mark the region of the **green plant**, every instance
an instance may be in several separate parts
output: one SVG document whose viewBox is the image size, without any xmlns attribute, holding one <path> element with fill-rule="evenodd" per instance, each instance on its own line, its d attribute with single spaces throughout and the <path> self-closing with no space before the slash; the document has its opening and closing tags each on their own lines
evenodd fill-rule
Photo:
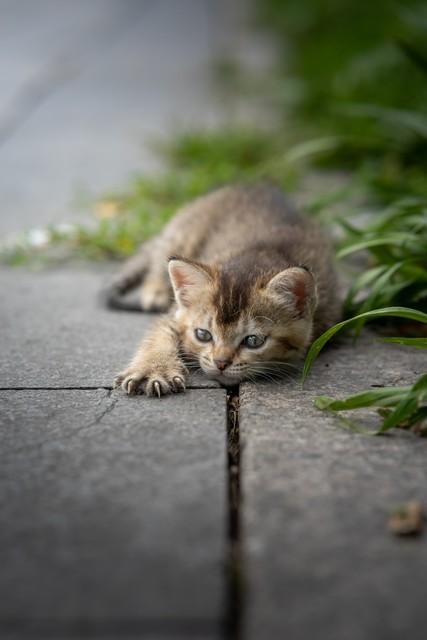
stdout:
<svg viewBox="0 0 427 640">
<path fill-rule="evenodd" d="M 385 211 L 372 216 L 361 228 L 349 223 L 345 217 L 338 220 L 346 234 L 338 254 L 338 258 L 345 258 L 355 253 L 363 251 L 368 254 L 368 268 L 357 276 L 350 287 L 345 303 L 346 314 L 350 316 L 384 306 L 399 305 L 413 306 L 422 310 L 427 310 L 427 200 L 416 198 L 409 198 L 392 203 Z"/>
<path fill-rule="evenodd" d="M 336 399 L 325 396 L 318 396 L 314 401 L 317 408 L 335 413 L 364 408 L 376 408 L 382 420 L 378 429 L 369 433 L 382 434 L 394 427 L 414 428 L 423 435 L 427 435 L 427 374 L 423 374 L 412 386 L 366 390 L 341 400 Z M 402 307 L 391 307 L 366 312 L 337 324 L 327 330 L 314 342 L 309 350 L 305 361 L 302 380 L 306 380 L 317 357 L 328 341 L 340 330 L 356 325 L 362 320 L 366 321 L 384 317 L 405 318 L 427 325 L 427 314 L 415 310 Z M 427 338 L 412 338 L 399 337 L 395 338 L 386 338 L 385 341 L 401 344 L 410 347 L 427 348 Z M 343 423 L 358 430 L 364 430 L 352 420 L 340 416 Z"/>
<path fill-rule="evenodd" d="M 285 122 L 291 118 L 293 130 L 298 129 L 300 138 L 335 137 L 338 144 L 313 159 L 318 167 L 346 168 L 358 174 L 370 189 L 370 199 L 388 203 L 408 193 L 427 197 L 427 141 L 426 134 L 427 74 L 427 9 L 423 0 L 406 0 L 402 3 L 391 3 L 387 0 L 379 0 L 375 5 L 347 0 L 259 0 L 257 4 L 260 23 L 275 37 L 280 54 L 277 72 L 282 84 L 282 94 L 287 100 L 282 102 Z"/>
<path fill-rule="evenodd" d="M 346 426 L 375 435 L 381 435 L 396 427 L 411 429 L 422 436 L 427 436 L 427 374 L 424 374 L 411 386 L 386 388 L 364 391 L 341 400 L 334 399 L 327 396 L 320 396 L 315 399 L 315 407 L 335 413 L 343 411 L 351 411 L 357 409 L 375 408 L 382 421 L 378 428 L 373 431 L 368 431 L 353 420 L 339 416 Z"/>
</svg>

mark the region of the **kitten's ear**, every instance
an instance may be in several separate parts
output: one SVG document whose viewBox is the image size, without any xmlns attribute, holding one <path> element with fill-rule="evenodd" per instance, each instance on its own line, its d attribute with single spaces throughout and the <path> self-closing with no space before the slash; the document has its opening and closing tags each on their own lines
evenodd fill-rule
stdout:
<svg viewBox="0 0 427 640">
<path fill-rule="evenodd" d="M 281 271 L 270 280 L 267 286 L 267 291 L 275 299 L 281 302 L 284 307 L 294 316 L 299 318 L 313 313 L 317 303 L 316 286 L 312 274 L 306 269 L 302 267 L 293 267 Z"/>
<path fill-rule="evenodd" d="M 209 267 L 189 261 L 179 259 L 171 258 L 168 265 L 169 275 L 175 295 L 175 299 L 178 305 L 187 307 L 211 284 L 212 280 Z"/>
</svg>

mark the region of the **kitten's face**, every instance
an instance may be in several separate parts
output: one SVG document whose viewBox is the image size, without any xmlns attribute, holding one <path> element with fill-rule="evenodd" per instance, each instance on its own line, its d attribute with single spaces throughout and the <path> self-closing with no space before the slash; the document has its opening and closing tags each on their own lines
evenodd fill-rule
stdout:
<svg viewBox="0 0 427 640">
<path fill-rule="evenodd" d="M 301 268 L 291 268 L 272 276 L 267 274 L 247 284 L 235 273 L 227 274 L 205 265 L 179 260 L 172 260 L 168 265 L 177 303 L 176 317 L 181 331 L 184 354 L 195 358 L 206 375 L 228 385 L 256 378 L 273 379 L 302 355 L 310 340 L 316 299 L 315 285 L 311 274 Z"/>
</svg>

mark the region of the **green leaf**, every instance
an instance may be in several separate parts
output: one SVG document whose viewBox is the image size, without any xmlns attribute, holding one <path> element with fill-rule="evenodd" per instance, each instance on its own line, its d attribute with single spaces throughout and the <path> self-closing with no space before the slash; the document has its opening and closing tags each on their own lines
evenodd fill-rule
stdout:
<svg viewBox="0 0 427 640">
<path fill-rule="evenodd" d="M 425 402 L 427 399 L 427 374 L 424 374 L 419 378 L 410 391 L 399 403 L 394 410 L 384 421 L 378 433 L 382 433 L 402 423 L 417 411 L 421 403 Z"/>
<path fill-rule="evenodd" d="M 407 233 L 395 233 L 390 235 L 370 239 L 359 242 L 353 243 L 351 245 L 344 247 L 337 253 L 337 257 L 340 259 L 358 251 L 383 246 L 398 246 L 414 244 L 414 242 L 417 242 L 417 238 L 413 234 Z"/>
<path fill-rule="evenodd" d="M 427 338 L 418 338 L 396 337 L 391 337 L 389 338 L 385 338 L 381 341 L 388 343 L 392 343 L 420 348 L 427 348 Z"/>
<path fill-rule="evenodd" d="M 423 72 L 427 74 L 427 56 L 420 50 L 416 48 L 410 43 L 402 39 L 397 41 L 397 43 L 400 48 L 407 57 L 410 60 Z"/>
<path fill-rule="evenodd" d="M 286 155 L 286 161 L 291 164 L 319 154 L 336 150 L 341 143 L 342 145 L 342 138 L 335 136 L 324 137 L 305 141 L 296 145 L 289 150 Z"/>
<path fill-rule="evenodd" d="M 386 271 L 387 267 L 383 265 L 372 268 L 368 270 L 361 273 L 356 279 L 349 290 L 345 301 L 343 306 L 347 309 L 351 309 L 350 308 L 353 303 L 354 299 L 359 292 L 372 284 Z"/>
<path fill-rule="evenodd" d="M 361 313 L 377 308 L 390 303 L 397 292 L 407 284 L 403 282 L 394 283 L 394 285 L 390 284 L 394 274 L 400 270 L 402 266 L 403 262 L 399 262 L 388 268 L 386 268 L 381 274 L 379 273 L 376 279 L 372 281 L 369 293 L 364 301 L 359 307 L 358 312 Z M 356 328 L 360 331 L 364 324 L 364 320 L 361 320 Z"/>
<path fill-rule="evenodd" d="M 397 109 L 368 104 L 358 104 L 354 103 L 345 108 L 345 113 L 352 116 L 361 117 L 370 117 L 398 128 L 405 128 L 413 131 L 423 138 L 427 138 L 427 119 L 425 115 L 420 112 L 401 109 Z"/>
<path fill-rule="evenodd" d="M 324 410 L 337 411 L 341 411 L 373 406 L 380 407 L 395 406 L 408 392 L 412 387 L 407 387 L 385 388 L 365 391 L 341 400 L 334 399 L 327 396 L 319 396 L 315 398 L 314 403 L 317 408 Z"/>
<path fill-rule="evenodd" d="M 372 310 L 358 315 L 337 324 L 327 330 L 318 338 L 314 342 L 311 346 L 307 354 L 304 365 L 302 377 L 303 384 L 311 370 L 313 363 L 327 342 L 344 327 L 348 327 L 362 319 L 371 320 L 383 317 L 394 317 L 405 318 L 427 324 L 427 314 L 417 310 L 403 307 L 388 307 L 380 309 Z"/>
</svg>

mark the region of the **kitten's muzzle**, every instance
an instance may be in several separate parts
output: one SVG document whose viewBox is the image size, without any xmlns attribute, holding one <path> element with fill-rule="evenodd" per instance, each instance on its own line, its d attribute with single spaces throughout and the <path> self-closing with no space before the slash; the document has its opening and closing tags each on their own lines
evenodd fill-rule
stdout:
<svg viewBox="0 0 427 640">
<path fill-rule="evenodd" d="M 232 362 L 231 360 L 219 359 L 214 359 L 214 363 L 219 371 L 224 371 Z"/>
</svg>

